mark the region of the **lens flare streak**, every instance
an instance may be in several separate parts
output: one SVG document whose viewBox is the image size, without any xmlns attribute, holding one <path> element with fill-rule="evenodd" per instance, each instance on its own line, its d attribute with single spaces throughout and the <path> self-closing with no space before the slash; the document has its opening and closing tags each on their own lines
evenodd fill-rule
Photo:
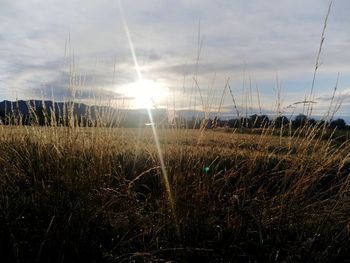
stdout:
<svg viewBox="0 0 350 263">
<path fill-rule="evenodd" d="M 161 167 L 162 174 L 165 186 L 168 196 L 172 211 L 173 214 L 176 220 L 175 211 L 175 206 L 173 198 L 172 192 L 169 181 L 165 164 L 163 156 L 160 145 L 159 139 L 153 118 L 153 116 L 150 108 L 148 105 L 147 110 L 147 111 L 151 126 L 154 139 L 156 146 Z M 140 82 L 144 80 L 143 79 L 141 71 L 138 63 L 136 54 L 134 46 L 131 37 L 127 22 L 124 16 L 124 11 L 122 5 L 121 0 L 119 0 L 119 8 L 124 30 L 126 34 L 130 50 L 132 54 L 133 60 L 138 77 Z"/>
</svg>

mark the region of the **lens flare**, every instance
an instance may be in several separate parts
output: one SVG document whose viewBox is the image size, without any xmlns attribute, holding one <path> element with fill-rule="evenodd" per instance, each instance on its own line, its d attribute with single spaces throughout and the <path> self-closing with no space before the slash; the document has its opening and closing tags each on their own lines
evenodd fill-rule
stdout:
<svg viewBox="0 0 350 263">
<path fill-rule="evenodd" d="M 156 146 L 161 167 L 162 174 L 165 187 L 168 195 L 169 203 L 170 203 L 172 212 L 176 222 L 176 226 L 179 234 L 179 228 L 177 223 L 175 209 L 175 205 L 172 192 L 169 181 L 165 164 L 163 156 L 160 145 L 159 139 L 156 128 L 154 124 L 153 116 L 152 115 L 151 108 L 148 104 L 147 109 L 148 115 L 151 125 L 154 139 Z M 124 29 L 126 34 L 130 50 L 132 54 L 134 64 L 138 77 L 138 81 L 143 84 L 145 81 L 142 76 L 142 74 L 138 63 L 136 54 L 134 46 L 131 38 L 129 29 L 125 18 L 121 0 L 119 0 L 119 8 L 121 17 L 123 24 Z"/>
</svg>

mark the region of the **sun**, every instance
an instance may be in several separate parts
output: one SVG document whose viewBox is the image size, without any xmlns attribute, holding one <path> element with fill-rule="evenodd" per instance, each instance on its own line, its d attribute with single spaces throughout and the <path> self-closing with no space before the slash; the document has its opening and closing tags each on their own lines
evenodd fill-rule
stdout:
<svg viewBox="0 0 350 263">
<path fill-rule="evenodd" d="M 148 79 L 144 79 L 136 82 L 129 83 L 122 86 L 117 91 L 121 93 L 126 97 L 131 98 L 132 102 L 132 108 L 151 108 L 158 107 L 160 102 L 167 96 L 167 90 L 164 86 L 157 82 L 153 80 Z"/>
</svg>

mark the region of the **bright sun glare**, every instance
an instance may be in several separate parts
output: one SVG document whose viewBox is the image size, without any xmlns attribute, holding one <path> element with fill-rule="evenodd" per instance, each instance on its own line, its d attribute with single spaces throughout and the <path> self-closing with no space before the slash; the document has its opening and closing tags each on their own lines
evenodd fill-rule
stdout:
<svg viewBox="0 0 350 263">
<path fill-rule="evenodd" d="M 122 86 L 118 91 L 123 94 L 123 95 L 132 99 L 132 103 L 131 107 L 136 108 L 151 108 L 158 107 L 160 102 L 166 97 L 167 93 L 167 89 L 157 82 L 149 79 L 145 79 L 135 82 L 129 83 Z"/>
</svg>

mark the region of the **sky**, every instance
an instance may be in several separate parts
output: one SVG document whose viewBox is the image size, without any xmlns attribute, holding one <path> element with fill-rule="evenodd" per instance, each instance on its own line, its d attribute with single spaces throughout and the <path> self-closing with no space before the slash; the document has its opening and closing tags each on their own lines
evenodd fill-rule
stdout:
<svg viewBox="0 0 350 263">
<path fill-rule="evenodd" d="M 290 114 L 303 112 L 302 101 L 310 94 L 317 53 L 329 4 L 328 0 L 134 0 L 68 0 L 0 0 L 0 100 L 29 99 L 53 99 L 60 101 L 74 99 L 89 103 L 109 103 L 114 106 L 135 108 L 150 107 L 234 112 L 234 102 L 240 110 L 248 113 L 280 111 Z M 335 0 L 329 16 L 314 86 L 313 114 L 322 115 L 330 108 L 337 108 L 337 103 L 343 103 L 336 115 L 345 117 L 350 116 L 350 15 L 350 0 Z M 332 102 L 333 92 L 339 75 L 336 93 Z M 226 83 L 230 86 L 234 100 Z M 132 56 L 134 51 L 137 64 Z"/>
</svg>

